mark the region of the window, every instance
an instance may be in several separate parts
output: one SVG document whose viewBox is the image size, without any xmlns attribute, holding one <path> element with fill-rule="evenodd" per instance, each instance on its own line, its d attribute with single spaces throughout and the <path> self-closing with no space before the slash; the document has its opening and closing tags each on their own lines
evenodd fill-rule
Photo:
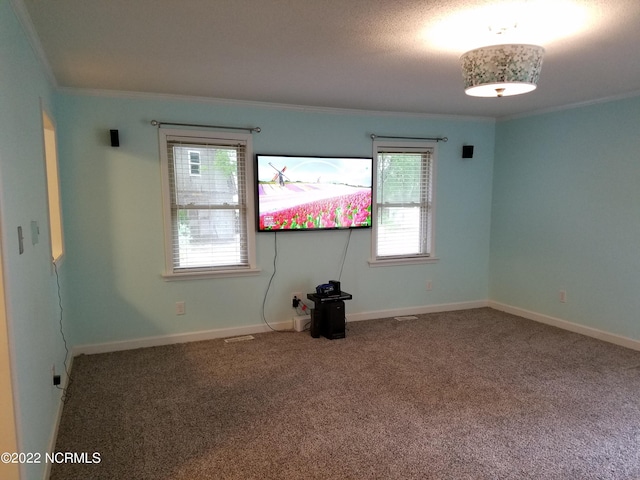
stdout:
<svg viewBox="0 0 640 480">
<path fill-rule="evenodd" d="M 190 166 L 190 175 L 195 176 L 200 176 L 200 168 L 201 164 L 200 159 L 200 151 L 188 151 Z"/>
<path fill-rule="evenodd" d="M 59 176 L 57 152 L 55 127 L 52 121 L 43 109 L 43 120 L 44 152 L 47 187 L 47 194 L 49 221 L 49 226 L 52 262 L 59 262 L 64 254 L 64 244 L 62 224 L 61 201 L 60 195 Z"/>
<path fill-rule="evenodd" d="M 165 224 L 166 278 L 226 275 L 237 275 L 257 273 L 255 262 L 255 242 L 253 224 L 253 205 L 251 136 L 247 134 L 213 133 L 160 129 Z"/>
<path fill-rule="evenodd" d="M 373 217 L 372 258 L 370 264 L 375 265 L 412 263 L 434 261 L 433 250 L 435 144 L 410 142 L 374 142 L 374 158 L 376 159 L 375 182 L 376 187 Z"/>
</svg>

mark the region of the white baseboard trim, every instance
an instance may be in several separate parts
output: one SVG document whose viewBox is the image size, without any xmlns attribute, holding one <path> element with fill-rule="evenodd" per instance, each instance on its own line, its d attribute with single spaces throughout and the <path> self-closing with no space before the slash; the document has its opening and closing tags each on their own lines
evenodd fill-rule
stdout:
<svg viewBox="0 0 640 480">
<path fill-rule="evenodd" d="M 74 346 L 72 350 L 73 356 L 84 354 L 88 355 L 140 348 L 223 338 L 269 332 L 272 330 L 263 323 L 247 326 L 216 329 L 194 332 L 163 335 L 127 340 Z M 487 300 L 474 301 L 403 308 L 366 312 L 346 315 L 346 321 L 351 322 L 399 316 L 441 312 L 485 307 L 489 306 Z M 293 319 L 289 320 L 270 324 L 275 330 L 293 330 Z"/>
<path fill-rule="evenodd" d="M 64 404 L 63 400 L 63 393 L 59 402 L 55 421 L 52 429 L 52 433 L 49 441 L 48 450 L 49 453 L 54 453 L 59 428 L 63 411 Z M 69 352 L 66 360 L 67 369 L 64 376 L 64 381 L 62 386 L 63 392 L 65 392 L 69 385 L 71 372 L 73 365 L 73 356 L 72 352 Z M 45 462 L 45 470 L 43 476 L 43 480 L 48 480 L 50 477 L 52 464 L 49 462 Z"/>
<path fill-rule="evenodd" d="M 610 333 L 597 329 L 568 321 L 505 304 L 493 301 L 489 301 L 487 305 L 491 308 L 502 311 L 531 320 L 594 338 L 614 344 L 635 350 L 640 350 L 640 341 L 626 337 Z"/>
<path fill-rule="evenodd" d="M 481 308 L 489 306 L 487 300 L 478 300 L 480 301 L 459 302 L 455 303 L 431 305 L 382 310 L 352 314 L 347 314 L 346 317 L 347 322 L 363 321 L 368 320 L 399 316 L 416 315 L 430 313 L 434 313 L 450 311 L 474 309 L 475 308 Z"/>
<path fill-rule="evenodd" d="M 261 324 L 239 327 L 222 328 L 203 331 L 175 334 L 162 335 L 128 340 L 73 346 L 72 351 L 74 356 L 85 354 L 87 355 L 158 346 L 173 344 L 232 337 L 273 331 L 265 323 Z M 292 320 L 275 323 L 270 323 L 272 328 L 278 330 L 288 330 L 292 329 Z"/>
<path fill-rule="evenodd" d="M 414 315 L 488 307 L 542 323 L 632 349 L 640 351 L 640 341 L 607 332 L 561 319 L 490 300 L 472 301 L 401 308 L 346 314 L 347 323 L 399 316 Z M 269 332 L 272 331 L 265 323 L 240 327 L 233 327 L 186 333 L 164 335 L 127 340 L 94 344 L 77 345 L 72 348 L 72 356 L 83 354 L 94 354 L 188 342 L 199 341 Z M 275 330 L 292 330 L 294 321 L 289 320 L 270 324 Z"/>
</svg>

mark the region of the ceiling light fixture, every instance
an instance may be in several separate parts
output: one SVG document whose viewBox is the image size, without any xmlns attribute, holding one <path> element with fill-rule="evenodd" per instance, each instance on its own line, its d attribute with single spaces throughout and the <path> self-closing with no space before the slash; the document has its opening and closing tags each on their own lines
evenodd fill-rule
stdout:
<svg viewBox="0 0 640 480">
<path fill-rule="evenodd" d="M 523 94 L 533 91 L 537 86 L 543 60 L 544 48 L 536 45 L 520 44 L 506 44 L 478 48 L 467 52 L 460 57 L 466 95 L 481 97 L 499 97 Z"/>
</svg>

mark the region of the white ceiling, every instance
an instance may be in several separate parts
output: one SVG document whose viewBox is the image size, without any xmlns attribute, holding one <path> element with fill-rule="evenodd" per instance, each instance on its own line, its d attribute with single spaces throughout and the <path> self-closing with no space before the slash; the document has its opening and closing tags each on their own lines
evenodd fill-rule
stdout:
<svg viewBox="0 0 640 480">
<path fill-rule="evenodd" d="M 12 0 L 24 10 L 25 5 L 47 61 L 59 87 L 156 93 L 311 106 L 384 111 L 504 117 L 640 92 L 640 0 L 628 0 L 236 0 Z M 547 50 L 537 91 L 521 96 L 486 99 L 465 96 L 458 57 L 467 50 L 490 44 L 514 41 L 540 44 Z M 502 37 L 489 32 L 488 26 L 502 16 L 517 27 Z"/>
</svg>

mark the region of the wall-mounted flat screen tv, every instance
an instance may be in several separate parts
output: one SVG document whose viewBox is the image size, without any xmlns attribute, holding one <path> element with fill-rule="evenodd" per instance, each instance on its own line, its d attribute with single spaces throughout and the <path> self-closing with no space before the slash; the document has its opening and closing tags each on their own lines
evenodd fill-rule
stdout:
<svg viewBox="0 0 640 480">
<path fill-rule="evenodd" d="M 371 226 L 372 185 L 373 159 L 364 157 L 335 157 L 270 155 L 256 154 L 256 211 L 258 231 L 304 231 L 336 229 L 367 228 Z"/>
</svg>

